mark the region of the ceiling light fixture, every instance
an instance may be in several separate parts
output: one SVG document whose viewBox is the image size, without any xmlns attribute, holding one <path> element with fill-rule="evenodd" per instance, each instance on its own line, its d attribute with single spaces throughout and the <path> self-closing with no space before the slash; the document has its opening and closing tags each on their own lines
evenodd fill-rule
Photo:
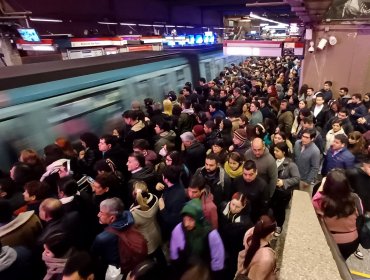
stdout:
<svg viewBox="0 0 370 280">
<path fill-rule="evenodd" d="M 284 23 L 283 23 L 276 21 L 263 17 L 256 15 L 251 12 L 249 16 L 252 18 L 259 19 L 263 21 L 265 21 L 275 23 L 286 26 L 290 26 L 288 24 Z"/>
<path fill-rule="evenodd" d="M 120 23 L 120 25 L 129 26 L 135 26 L 138 24 L 132 23 Z"/>
<path fill-rule="evenodd" d="M 32 21 L 41 22 L 63 22 L 63 20 L 55 19 L 39 18 L 30 17 L 31 22 Z"/>
<path fill-rule="evenodd" d="M 138 26 L 146 27 L 150 27 L 154 25 L 146 24 L 138 24 Z"/>
<path fill-rule="evenodd" d="M 97 22 L 98 24 L 107 25 L 118 25 L 118 23 L 114 22 Z"/>
</svg>

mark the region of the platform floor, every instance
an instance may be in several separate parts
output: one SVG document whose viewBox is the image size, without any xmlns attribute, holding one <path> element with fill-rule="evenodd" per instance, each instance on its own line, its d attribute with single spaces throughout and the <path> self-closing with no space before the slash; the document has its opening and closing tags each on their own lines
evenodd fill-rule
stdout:
<svg viewBox="0 0 370 280">
<path fill-rule="evenodd" d="M 363 260 L 358 259 L 356 256 L 352 255 L 348 258 L 346 262 L 353 276 L 353 279 L 370 279 L 370 250 L 363 249 L 361 246 L 360 249 L 364 256 Z"/>
<path fill-rule="evenodd" d="M 346 262 L 349 269 L 352 275 L 353 279 L 357 280 L 366 279 L 370 279 L 370 250 L 363 249 L 360 245 L 360 249 L 364 256 L 364 259 L 360 260 L 353 254 L 348 258 Z M 278 238 L 274 238 L 271 242 L 271 245 L 277 253 L 277 267 L 279 268 L 281 267 L 282 253 L 284 247 L 284 243 L 286 234 L 286 225 L 284 226 L 281 234 Z M 285 225 L 288 223 L 290 207 L 286 211 L 286 218 Z"/>
</svg>

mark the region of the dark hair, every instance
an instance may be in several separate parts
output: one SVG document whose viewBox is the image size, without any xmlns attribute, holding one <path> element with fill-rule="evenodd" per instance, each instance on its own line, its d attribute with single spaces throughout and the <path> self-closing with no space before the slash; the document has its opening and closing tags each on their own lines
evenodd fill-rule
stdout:
<svg viewBox="0 0 370 280">
<path fill-rule="evenodd" d="M 237 152 L 230 152 L 232 153 L 228 154 L 227 158 L 227 162 L 230 158 L 231 159 L 239 163 L 239 167 L 241 163 L 242 164 L 244 160 L 242 156 Z"/>
<path fill-rule="evenodd" d="M 165 166 L 165 167 L 162 174 L 164 178 L 165 178 L 171 182 L 173 184 L 175 184 L 179 182 L 180 178 L 180 167 L 178 166 Z"/>
<path fill-rule="evenodd" d="M 290 152 L 289 153 L 289 148 L 285 141 L 284 142 L 280 142 L 275 145 L 274 144 L 274 148 L 276 148 L 282 151 L 282 153 L 283 151 L 285 156 L 289 156 Z"/>
<path fill-rule="evenodd" d="M 209 120 L 205 122 L 204 125 L 213 130 L 215 127 L 215 123 L 211 120 Z"/>
<path fill-rule="evenodd" d="M 179 116 L 181 113 L 182 109 L 180 105 L 176 104 L 174 104 L 172 110 L 172 114 L 175 116 Z"/>
<path fill-rule="evenodd" d="M 105 134 L 101 136 L 100 139 L 104 139 L 105 143 L 105 144 L 114 146 L 114 145 L 116 142 L 116 137 L 112 136 L 114 135 L 109 134 Z"/>
<path fill-rule="evenodd" d="M 247 268 L 250 264 L 253 258 L 257 251 L 260 247 L 261 243 L 261 239 L 266 237 L 270 234 L 275 231 L 276 227 L 276 223 L 274 219 L 274 218 L 271 217 L 263 214 L 257 222 L 254 227 L 253 233 L 252 235 L 248 237 L 247 242 L 249 245 L 249 247 L 246 254 L 244 262 L 244 268 Z"/>
<path fill-rule="evenodd" d="M 227 132 L 231 133 L 232 127 L 232 123 L 230 119 L 224 119 L 222 120 L 223 124 L 223 130 L 221 131 L 226 132 Z"/>
<path fill-rule="evenodd" d="M 148 141 L 145 139 L 135 139 L 133 142 L 133 148 L 136 148 L 141 150 L 145 150 L 149 149 L 150 146 Z"/>
<path fill-rule="evenodd" d="M 314 119 L 312 115 L 311 115 L 307 117 L 304 117 L 302 121 L 304 122 L 302 123 L 313 124 L 314 124 Z"/>
<path fill-rule="evenodd" d="M 323 93 L 319 92 L 321 93 L 318 93 L 316 96 L 316 100 L 319 96 L 320 97 L 324 99 L 324 97 Z"/>
<path fill-rule="evenodd" d="M 340 90 L 342 90 L 347 93 L 349 92 L 349 89 L 346 87 L 341 87 Z"/>
<path fill-rule="evenodd" d="M 260 109 L 260 107 L 261 107 L 259 102 L 257 101 L 252 101 L 251 104 L 256 105 L 254 106 L 258 109 Z"/>
<path fill-rule="evenodd" d="M 341 120 L 337 117 L 336 117 L 331 121 L 331 125 L 333 125 L 335 123 L 340 124 L 338 125 L 342 126 L 342 120 Z"/>
<path fill-rule="evenodd" d="M 179 166 L 183 164 L 181 153 L 177 151 L 173 151 L 171 152 L 166 156 L 169 156 L 172 160 L 172 166 Z"/>
<path fill-rule="evenodd" d="M 311 113 L 310 109 L 309 109 L 305 107 L 306 108 L 302 108 L 301 111 L 300 109 L 298 114 L 297 121 L 299 122 L 301 121 L 300 116 L 301 113 L 305 119 L 305 117 L 310 117 L 312 113 Z"/>
<path fill-rule="evenodd" d="M 190 100 L 184 100 L 182 104 L 183 105 L 185 109 L 190 109 L 192 104 Z"/>
<path fill-rule="evenodd" d="M 47 247 L 55 256 L 55 258 L 62 258 L 67 252 L 71 247 L 71 244 L 65 233 L 59 232 L 58 233 L 54 233 L 50 235 L 48 235 L 44 243 Z"/>
<path fill-rule="evenodd" d="M 72 196 L 76 194 L 78 190 L 78 185 L 76 181 L 71 177 L 69 176 L 65 176 L 67 177 L 60 178 L 57 183 L 59 191 L 62 192 L 68 197 Z"/>
<path fill-rule="evenodd" d="M 155 125 L 158 125 L 159 128 L 164 131 L 169 131 L 170 129 L 170 124 L 166 121 L 162 119 L 160 119 L 156 121 Z"/>
<path fill-rule="evenodd" d="M 339 218 L 346 217 L 354 213 L 356 208 L 355 205 L 355 198 L 351 194 L 351 190 L 349 181 L 345 174 L 344 170 L 335 168 L 330 171 L 327 175 L 326 180 L 323 187 L 322 194 L 323 194 L 322 207 L 324 215 L 328 217 L 332 217 L 336 216 Z"/>
<path fill-rule="evenodd" d="M 113 174 L 109 173 L 103 173 L 96 176 L 95 181 L 99 183 L 102 189 L 110 188 L 114 188 L 117 184 L 117 180 L 115 176 Z"/>
<path fill-rule="evenodd" d="M 341 113 L 345 113 L 347 117 L 349 115 L 349 111 L 345 108 L 344 107 L 340 109 L 338 113 L 341 112 Z"/>
<path fill-rule="evenodd" d="M 335 139 L 339 140 L 343 145 L 344 143 L 346 147 L 348 144 L 348 137 L 344 134 L 338 134 L 334 136 L 334 140 Z"/>
<path fill-rule="evenodd" d="M 362 100 L 362 95 L 359 93 L 355 93 L 351 95 L 360 100 Z"/>
<path fill-rule="evenodd" d="M 57 145 L 55 144 L 51 144 L 44 147 L 45 163 L 46 166 L 57 160 L 64 158 L 64 154 L 63 150 Z"/>
<path fill-rule="evenodd" d="M 248 160 L 244 162 L 243 168 L 246 170 L 252 170 L 252 168 L 255 172 L 257 170 L 256 163 L 252 160 Z"/>
<path fill-rule="evenodd" d="M 217 165 L 220 161 L 219 157 L 217 157 L 219 156 L 213 153 L 208 154 L 206 155 L 206 159 L 217 161 L 216 162 Z"/>
<path fill-rule="evenodd" d="M 215 138 L 213 142 L 212 141 L 212 145 L 216 145 L 222 148 L 224 148 L 225 144 L 223 139 L 221 138 Z"/>
<path fill-rule="evenodd" d="M 80 277 L 86 279 L 89 275 L 94 274 L 95 264 L 93 260 L 90 255 L 86 252 L 78 252 L 70 257 L 67 261 L 64 268 L 63 272 L 63 276 L 69 276 L 76 272 L 77 272 Z"/>
<path fill-rule="evenodd" d="M 315 138 L 316 136 L 316 130 L 314 129 L 307 128 L 309 129 L 305 129 L 302 131 L 302 135 L 306 133 L 310 135 L 310 138 L 311 140 Z"/>
<path fill-rule="evenodd" d="M 332 86 L 332 81 L 325 81 L 324 84 L 329 84 L 327 85 Z"/>
<path fill-rule="evenodd" d="M 204 178 L 201 174 L 198 174 L 193 176 L 189 185 L 189 188 L 194 189 L 199 189 L 200 191 L 204 189 L 206 185 L 206 182 Z"/>
<path fill-rule="evenodd" d="M 145 165 L 145 157 L 142 153 L 138 152 L 135 152 L 131 154 L 130 153 L 129 157 L 134 157 L 138 162 L 140 167 L 144 167 Z"/>
<path fill-rule="evenodd" d="M 27 191 L 30 196 L 35 196 L 35 200 L 40 200 L 44 199 L 48 197 L 48 186 L 45 182 L 35 181 L 29 181 L 31 182 L 27 182 L 24 186 L 24 189 Z"/>
<path fill-rule="evenodd" d="M 80 140 L 86 143 L 86 147 L 90 148 L 91 149 L 98 149 L 99 140 L 98 136 L 93 133 L 89 132 L 86 132 L 80 135 Z"/>
</svg>

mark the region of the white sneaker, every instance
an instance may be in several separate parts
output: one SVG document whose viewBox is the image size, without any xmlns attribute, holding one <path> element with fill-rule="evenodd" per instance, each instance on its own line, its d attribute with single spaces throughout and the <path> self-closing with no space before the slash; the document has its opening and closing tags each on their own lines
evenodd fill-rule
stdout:
<svg viewBox="0 0 370 280">
<path fill-rule="evenodd" d="M 358 249 L 354 252 L 354 254 L 358 259 L 362 260 L 364 257 L 363 253 Z"/>
<path fill-rule="evenodd" d="M 274 234 L 275 237 L 279 237 L 282 231 L 282 228 L 280 227 L 276 227 Z"/>
</svg>

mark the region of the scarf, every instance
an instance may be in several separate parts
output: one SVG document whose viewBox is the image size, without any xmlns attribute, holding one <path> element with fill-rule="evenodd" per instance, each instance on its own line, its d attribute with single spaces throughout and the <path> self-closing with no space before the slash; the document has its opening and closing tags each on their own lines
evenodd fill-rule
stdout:
<svg viewBox="0 0 370 280">
<path fill-rule="evenodd" d="M 235 171 L 230 168 L 228 161 L 226 161 L 224 165 L 224 169 L 227 174 L 233 179 L 237 177 L 242 175 L 243 173 L 243 164 L 240 164 L 240 165 L 236 171 L 235 169 Z"/>
<path fill-rule="evenodd" d="M 59 274 L 62 274 L 66 263 L 68 259 L 68 258 L 63 259 L 59 258 L 55 258 L 47 256 L 46 256 L 44 252 L 43 251 L 42 258 L 45 263 L 47 267 L 47 272 L 43 279 L 43 280 L 47 280 L 51 279 L 55 276 Z"/>
</svg>

